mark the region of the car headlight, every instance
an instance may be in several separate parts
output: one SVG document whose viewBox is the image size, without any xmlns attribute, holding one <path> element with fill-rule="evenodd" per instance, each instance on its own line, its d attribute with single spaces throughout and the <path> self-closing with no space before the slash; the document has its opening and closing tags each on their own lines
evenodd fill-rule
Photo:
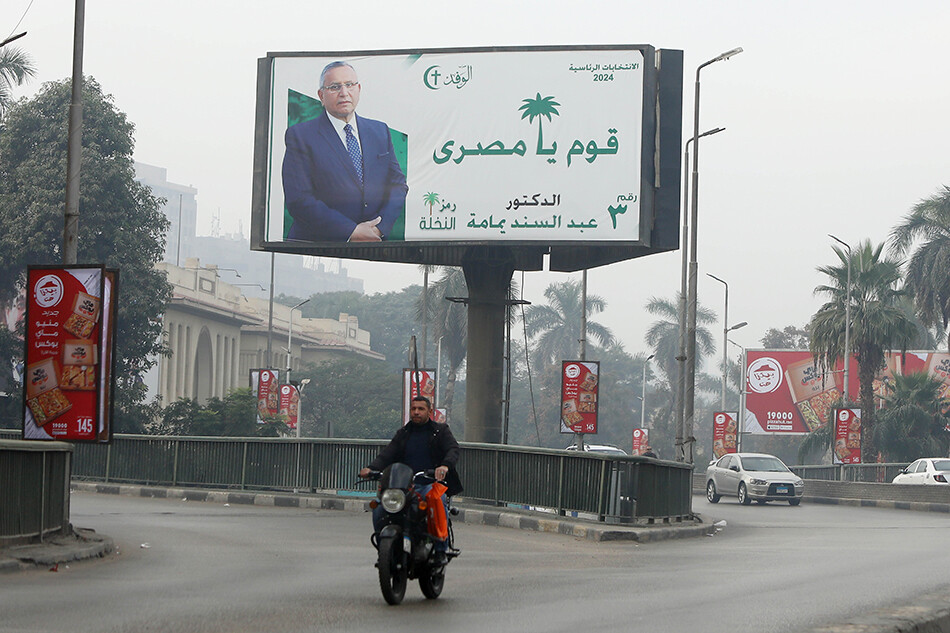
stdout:
<svg viewBox="0 0 950 633">
<path fill-rule="evenodd" d="M 804 484 L 803 480 L 799 479 L 794 482 L 794 486 L 797 487 L 802 487 L 805 485 Z"/>
<path fill-rule="evenodd" d="M 768 485 L 768 481 L 761 479 L 754 478 L 749 481 L 753 485 Z"/>
<path fill-rule="evenodd" d="M 396 513 L 402 510 L 405 504 L 406 496 L 404 491 L 400 489 L 387 489 L 382 493 L 381 502 L 385 510 L 390 513 Z"/>
</svg>

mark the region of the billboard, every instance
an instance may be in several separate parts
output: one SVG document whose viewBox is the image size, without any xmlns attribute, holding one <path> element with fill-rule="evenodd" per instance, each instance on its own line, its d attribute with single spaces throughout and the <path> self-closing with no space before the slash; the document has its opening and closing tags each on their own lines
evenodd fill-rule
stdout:
<svg viewBox="0 0 950 633">
<path fill-rule="evenodd" d="M 279 388 L 279 405 L 278 414 L 285 417 L 288 428 L 296 431 L 298 423 L 300 394 L 296 386 L 289 384 L 281 384 Z"/>
<path fill-rule="evenodd" d="M 252 393 L 257 399 L 257 424 L 264 424 L 264 418 L 278 415 L 280 410 L 279 375 L 279 371 L 275 369 L 251 369 L 250 380 Z"/>
<path fill-rule="evenodd" d="M 834 413 L 835 426 L 834 431 L 834 448 L 833 452 L 835 464 L 852 464 L 861 463 L 862 452 L 861 448 L 862 432 L 861 408 L 835 408 Z"/>
<path fill-rule="evenodd" d="M 437 413 L 435 400 L 436 382 L 436 369 L 415 369 L 403 368 L 403 414 L 402 425 L 406 424 L 409 420 L 411 399 L 416 396 L 421 395 L 428 398 L 433 408 L 432 419 L 436 421 L 443 421 L 444 417 Z"/>
<path fill-rule="evenodd" d="M 844 364 L 840 359 L 834 366 L 821 370 L 809 351 L 769 350 L 746 350 L 746 406 L 742 419 L 743 432 L 758 434 L 805 434 L 823 426 L 833 419 L 832 407 L 844 394 Z M 930 351 L 909 351 L 905 353 L 893 351 L 886 353 L 884 364 L 879 368 L 872 385 L 875 397 L 881 399 L 886 393 L 894 375 L 924 372 L 943 382 L 940 397 L 950 396 L 950 354 Z M 852 358 L 849 367 L 849 393 L 853 402 L 859 398 L 858 366 L 856 358 Z"/>
<path fill-rule="evenodd" d="M 592 243 L 649 247 L 656 222 L 658 111 L 657 51 L 642 46 L 621 46 L 272 53 L 259 60 L 252 247 L 278 251 L 334 254 L 345 257 L 419 262 L 419 246 L 483 244 L 531 245 L 540 253 L 554 244 L 573 245 Z M 677 154 L 668 165 L 677 171 L 664 181 L 670 195 L 664 203 L 676 217 L 679 198 L 679 150 L 681 130 L 665 134 Z M 681 113 L 682 74 L 681 53 L 666 71 L 679 76 L 667 101 Z M 678 246 L 674 219 L 672 236 L 661 250 Z"/>
<path fill-rule="evenodd" d="M 638 456 L 642 455 L 646 451 L 649 446 L 649 429 L 634 428 L 632 432 L 632 448 L 631 455 Z"/>
<path fill-rule="evenodd" d="M 561 384 L 561 433 L 597 434 L 599 365 L 599 361 L 578 361 L 562 361 Z"/>
<path fill-rule="evenodd" d="M 113 351 L 118 273 L 100 266 L 43 267 L 29 267 L 27 277 L 23 422 L 23 438 L 28 439 L 109 442 L 111 438 Z"/>
<path fill-rule="evenodd" d="M 738 452 L 738 412 L 714 412 L 713 417 L 713 454 L 717 459 L 728 453 L 734 453 Z"/>
</svg>

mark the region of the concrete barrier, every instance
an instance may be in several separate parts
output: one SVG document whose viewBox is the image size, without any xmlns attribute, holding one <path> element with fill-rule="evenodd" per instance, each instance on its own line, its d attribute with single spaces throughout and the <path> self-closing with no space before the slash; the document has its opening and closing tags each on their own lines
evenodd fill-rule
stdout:
<svg viewBox="0 0 950 633">
<path fill-rule="evenodd" d="M 0 547 L 31 541 L 51 533 L 68 534 L 70 530 L 69 517 L 69 493 L 70 489 L 72 445 L 67 443 L 13 440 L 0 440 Z"/>
</svg>

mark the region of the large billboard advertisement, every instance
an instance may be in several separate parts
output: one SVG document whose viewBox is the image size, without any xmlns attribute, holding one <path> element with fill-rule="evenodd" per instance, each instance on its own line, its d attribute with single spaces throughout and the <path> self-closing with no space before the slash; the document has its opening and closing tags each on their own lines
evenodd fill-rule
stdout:
<svg viewBox="0 0 950 633">
<path fill-rule="evenodd" d="M 23 432 L 24 439 L 108 442 L 111 438 L 113 346 L 118 273 L 99 266 L 77 266 L 73 267 L 29 267 L 27 275 Z"/>
<path fill-rule="evenodd" d="M 809 352 L 781 350 L 746 350 L 746 409 L 743 415 L 743 432 L 758 434 L 805 434 L 823 426 L 833 419 L 833 407 L 844 394 L 844 364 L 840 359 L 833 367 L 821 368 Z M 930 351 L 911 351 L 904 353 L 891 351 L 885 355 L 885 362 L 879 369 L 872 384 L 878 407 L 894 375 L 925 372 L 942 382 L 941 397 L 950 396 L 950 354 Z M 858 361 L 852 357 L 848 373 L 850 399 L 855 402 L 859 397 Z"/>
<path fill-rule="evenodd" d="M 584 243 L 649 245 L 656 187 L 657 95 L 656 52 L 651 46 L 616 46 L 311 53 L 270 53 L 259 61 L 259 71 L 252 242 L 255 248 L 304 252 L 310 247 L 354 247 L 385 243 L 495 243 L 537 245 Z M 668 185 L 678 190 L 679 175 Z"/>
</svg>

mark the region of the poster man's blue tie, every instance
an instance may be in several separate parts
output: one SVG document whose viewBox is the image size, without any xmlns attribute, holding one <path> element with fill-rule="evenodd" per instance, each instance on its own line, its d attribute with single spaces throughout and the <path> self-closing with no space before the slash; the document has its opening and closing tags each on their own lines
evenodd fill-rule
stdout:
<svg viewBox="0 0 950 633">
<path fill-rule="evenodd" d="M 363 180 L 363 171 L 362 158 L 359 143 L 354 134 L 352 126 L 347 123 L 344 127 L 346 138 L 347 151 L 356 169 L 361 185 Z"/>
</svg>

